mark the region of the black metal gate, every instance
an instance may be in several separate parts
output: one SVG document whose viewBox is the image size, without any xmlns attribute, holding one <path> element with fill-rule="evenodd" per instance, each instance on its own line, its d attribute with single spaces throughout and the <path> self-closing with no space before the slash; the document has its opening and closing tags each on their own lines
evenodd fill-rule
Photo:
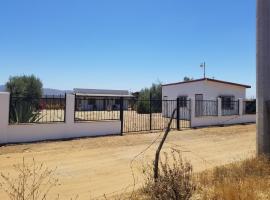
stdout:
<svg viewBox="0 0 270 200">
<path fill-rule="evenodd" d="M 127 105 L 127 109 L 123 109 L 122 124 L 122 130 L 124 133 L 133 132 L 138 132 L 156 130 L 162 130 L 166 128 L 170 119 L 171 115 L 172 115 L 174 110 L 177 109 L 175 113 L 174 119 L 170 128 L 180 130 L 186 128 L 190 128 L 191 108 L 191 104 L 190 100 L 179 100 L 181 99 L 173 100 L 158 100 L 150 99 L 152 100 L 130 99 L 125 99 L 123 104 Z"/>
</svg>

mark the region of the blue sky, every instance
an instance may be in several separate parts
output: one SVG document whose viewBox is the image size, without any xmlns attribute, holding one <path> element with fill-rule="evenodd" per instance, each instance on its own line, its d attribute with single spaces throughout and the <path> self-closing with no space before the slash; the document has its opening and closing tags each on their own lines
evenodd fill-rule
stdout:
<svg viewBox="0 0 270 200">
<path fill-rule="evenodd" d="M 34 74 L 42 79 L 45 87 L 64 89 L 71 89 L 76 87 L 138 90 L 158 80 L 164 83 L 179 81 L 185 76 L 191 76 L 195 78 L 201 78 L 203 73 L 199 66 L 202 61 L 207 61 L 207 77 L 253 85 L 253 89 L 248 90 L 248 96 L 255 96 L 255 79 L 256 53 L 255 0 L 75 0 L 0 0 L 0 85 L 8 80 L 9 76 L 25 74 Z"/>
</svg>

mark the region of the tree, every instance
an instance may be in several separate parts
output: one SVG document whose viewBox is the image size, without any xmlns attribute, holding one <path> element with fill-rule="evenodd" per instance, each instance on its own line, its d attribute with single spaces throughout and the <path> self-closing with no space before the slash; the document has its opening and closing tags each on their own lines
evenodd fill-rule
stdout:
<svg viewBox="0 0 270 200">
<path fill-rule="evenodd" d="M 38 112 L 39 106 L 39 99 L 42 95 L 42 83 L 39 78 L 35 77 L 34 75 L 28 76 L 23 75 L 25 76 L 20 76 L 10 77 L 9 81 L 6 84 L 6 90 L 10 92 L 11 97 L 10 114 L 10 123 L 29 123 L 39 121 L 39 119 L 41 119 L 40 113 Z"/>
<path fill-rule="evenodd" d="M 158 83 L 153 83 L 151 87 L 149 88 L 145 88 L 140 91 L 137 106 L 137 112 L 139 113 L 143 113 L 145 114 L 150 113 L 150 104 L 151 102 L 151 110 L 154 114 L 155 113 L 161 112 L 162 106 L 162 86 L 160 82 L 156 82 Z M 152 101 L 150 102 L 150 95 Z"/>
<path fill-rule="evenodd" d="M 33 75 L 29 76 L 23 75 L 25 76 L 18 76 L 10 77 L 8 82 L 6 84 L 6 90 L 9 91 L 12 96 L 16 96 L 28 98 L 34 99 L 32 98 L 40 98 L 42 95 L 42 88 L 43 84 L 42 84 L 41 80 Z"/>
<path fill-rule="evenodd" d="M 185 76 L 183 79 L 184 82 L 187 82 L 193 80 L 193 78 L 191 77 Z"/>
</svg>

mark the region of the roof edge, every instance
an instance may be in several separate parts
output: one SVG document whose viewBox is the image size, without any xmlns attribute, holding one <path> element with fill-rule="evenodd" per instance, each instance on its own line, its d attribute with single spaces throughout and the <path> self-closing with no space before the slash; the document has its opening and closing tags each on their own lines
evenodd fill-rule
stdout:
<svg viewBox="0 0 270 200">
<path fill-rule="evenodd" d="M 202 79 L 198 79 L 187 81 L 177 82 L 168 84 L 164 84 L 161 86 L 167 86 L 176 85 L 188 83 L 203 81 L 209 81 L 221 83 L 226 84 L 237 86 L 243 87 L 246 88 L 251 88 L 251 86 L 249 85 L 247 85 L 236 83 L 225 81 L 219 80 L 208 78 L 200 78 Z"/>
</svg>

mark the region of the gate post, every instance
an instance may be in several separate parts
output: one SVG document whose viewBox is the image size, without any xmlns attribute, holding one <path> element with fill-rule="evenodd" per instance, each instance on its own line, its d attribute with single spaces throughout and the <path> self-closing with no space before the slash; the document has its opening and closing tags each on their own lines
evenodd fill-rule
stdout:
<svg viewBox="0 0 270 200">
<path fill-rule="evenodd" d="M 124 98 L 122 96 L 120 99 L 120 114 L 121 128 L 121 135 L 123 135 L 123 131 L 124 119 L 124 114 L 123 110 L 124 104 L 123 106 L 124 102 Z"/>
<path fill-rule="evenodd" d="M 177 103 L 176 101 L 177 105 L 177 130 L 180 131 L 180 98 L 177 98 Z"/>
<path fill-rule="evenodd" d="M 150 117 L 150 132 L 152 129 L 152 95 L 150 91 L 150 100 L 149 104 L 150 108 L 149 107 Z"/>
</svg>

